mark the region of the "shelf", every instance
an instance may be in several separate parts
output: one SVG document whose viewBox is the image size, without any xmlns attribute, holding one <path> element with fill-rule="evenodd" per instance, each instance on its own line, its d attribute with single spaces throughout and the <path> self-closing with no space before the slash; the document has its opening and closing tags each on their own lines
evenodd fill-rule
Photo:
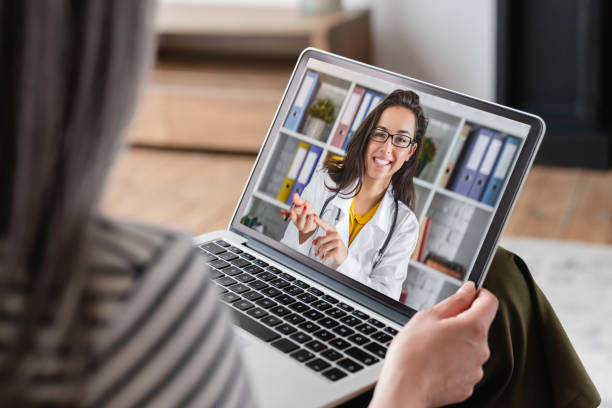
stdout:
<svg viewBox="0 0 612 408">
<path fill-rule="evenodd" d="M 435 190 L 439 193 L 448 197 L 471 205 L 487 212 L 493 212 L 494 208 L 488 205 L 465 196 L 443 188 Z"/>
<path fill-rule="evenodd" d="M 346 153 L 345 151 L 341 149 L 334 146 L 328 146 L 327 148 L 329 152 L 344 157 Z"/>
<path fill-rule="evenodd" d="M 463 281 L 460 280 L 446 274 L 430 267 L 420 262 L 411 259 L 409 263 L 411 267 L 412 266 L 428 273 L 434 273 L 439 276 L 445 280 L 455 284 L 459 286 L 463 284 Z"/>
<path fill-rule="evenodd" d="M 416 177 L 414 177 L 413 180 L 414 184 L 421 187 L 429 189 L 434 189 L 434 185 L 431 183 L 423 180 Z"/>
<path fill-rule="evenodd" d="M 281 128 L 280 132 L 287 135 L 298 139 L 310 144 L 315 145 L 322 148 L 327 148 L 326 144 L 318 140 L 314 139 L 310 137 L 294 131 L 289 130 L 285 128 Z"/>
<path fill-rule="evenodd" d="M 256 191 L 252 194 L 256 197 L 261 200 L 269 203 L 273 205 L 282 209 L 288 210 L 291 208 L 288 204 L 280 202 L 274 198 L 271 197 L 266 194 Z"/>
</svg>

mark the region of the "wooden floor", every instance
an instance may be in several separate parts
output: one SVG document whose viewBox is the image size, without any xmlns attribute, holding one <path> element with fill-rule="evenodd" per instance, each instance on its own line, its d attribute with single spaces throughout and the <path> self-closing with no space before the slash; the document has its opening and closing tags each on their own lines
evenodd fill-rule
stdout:
<svg viewBox="0 0 612 408">
<path fill-rule="evenodd" d="M 255 156 L 247 155 L 182 152 L 137 148 L 132 148 L 123 153 L 113 170 L 102 204 L 103 211 L 110 215 L 141 220 L 188 230 L 195 234 L 226 228 L 254 163 Z M 612 244 L 612 171 L 599 171 L 542 167 L 534 167 L 529 175 L 506 229 L 505 235 L 538 237 Z"/>
</svg>

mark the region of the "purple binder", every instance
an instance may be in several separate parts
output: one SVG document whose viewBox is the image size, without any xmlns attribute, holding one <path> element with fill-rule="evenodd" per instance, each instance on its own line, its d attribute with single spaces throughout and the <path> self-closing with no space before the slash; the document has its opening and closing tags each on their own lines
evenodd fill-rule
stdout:
<svg viewBox="0 0 612 408">
<path fill-rule="evenodd" d="M 468 197 L 479 201 L 482 196 L 491 174 L 491 172 L 503 145 L 504 137 L 498 133 L 493 133 L 489 145 L 480 165 L 478 172 L 469 192 Z"/>
<path fill-rule="evenodd" d="M 477 174 L 493 134 L 489 129 L 481 128 L 473 133 L 465 144 L 463 153 L 460 164 L 456 169 L 456 174 L 450 187 L 451 190 L 463 195 L 468 196 Z"/>
</svg>

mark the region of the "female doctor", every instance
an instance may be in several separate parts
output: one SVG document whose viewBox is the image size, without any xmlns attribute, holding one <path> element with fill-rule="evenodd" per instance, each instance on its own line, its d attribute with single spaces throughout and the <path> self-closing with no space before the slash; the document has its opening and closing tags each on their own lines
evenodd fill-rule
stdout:
<svg viewBox="0 0 612 408">
<path fill-rule="evenodd" d="M 315 173 L 301 195 L 294 194 L 293 199 L 295 207 L 290 210 L 288 215 L 291 221 L 281 241 L 304 254 L 317 259 L 347 276 L 352 278 L 395 299 L 399 299 L 403 282 L 406 277 L 409 260 L 417 242 L 419 226 L 413 211 L 415 202 L 415 192 L 413 181 L 418 158 L 428 121 L 419 102 L 419 96 L 412 91 L 396 90 L 386 97 L 365 119 L 348 144 L 346 155 L 343 160 L 328 160 L 321 169 Z M 287 212 L 283 209 L 280 215 L 287 216 Z"/>
</svg>

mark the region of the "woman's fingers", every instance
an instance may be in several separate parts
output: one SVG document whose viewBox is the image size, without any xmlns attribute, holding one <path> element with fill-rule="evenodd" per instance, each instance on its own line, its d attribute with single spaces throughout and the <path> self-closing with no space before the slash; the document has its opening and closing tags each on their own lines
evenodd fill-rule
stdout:
<svg viewBox="0 0 612 408">
<path fill-rule="evenodd" d="M 315 223 L 325 231 L 329 233 L 330 232 L 335 232 L 337 231 L 335 227 L 322 220 L 318 217 L 317 216 L 314 220 Z"/>
<path fill-rule="evenodd" d="M 297 206 L 303 206 L 305 202 L 305 200 L 301 198 L 299 194 L 296 192 L 295 191 L 292 197 L 293 201 L 293 203 Z"/>
</svg>

